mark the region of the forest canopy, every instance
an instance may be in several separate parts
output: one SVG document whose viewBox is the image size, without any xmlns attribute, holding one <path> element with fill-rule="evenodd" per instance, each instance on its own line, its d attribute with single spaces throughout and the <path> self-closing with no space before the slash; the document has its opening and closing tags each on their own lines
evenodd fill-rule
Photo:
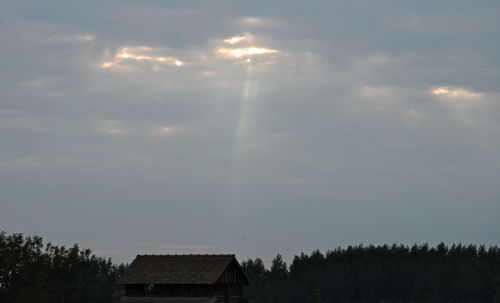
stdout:
<svg viewBox="0 0 500 303">
<path fill-rule="evenodd" d="M 481 246 L 459 244 L 448 247 L 442 243 L 435 247 L 430 247 L 426 244 L 409 246 L 398 245 L 366 246 L 361 245 L 335 249 L 324 254 L 317 250 L 308 255 L 295 256 L 289 268 L 279 254 L 272 260 L 271 269 L 266 269 L 261 259 L 250 259 L 242 262 L 242 266 L 252 284 L 246 289 L 245 294 L 249 300 L 264 303 L 374 302 L 500 302 L 500 250 L 497 246 L 488 248 Z"/>
<path fill-rule="evenodd" d="M 88 249 L 80 249 L 77 244 L 70 248 L 53 245 L 49 243 L 45 245 L 40 237 L 25 237 L 21 234 L 8 235 L 4 232 L 0 232 L 0 302 L 5 303 L 92 303 L 107 303 L 116 302 L 118 298 L 116 290 L 118 280 L 120 275 L 125 269 L 124 265 L 114 265 L 110 259 L 104 259 L 96 256 Z"/>
</svg>

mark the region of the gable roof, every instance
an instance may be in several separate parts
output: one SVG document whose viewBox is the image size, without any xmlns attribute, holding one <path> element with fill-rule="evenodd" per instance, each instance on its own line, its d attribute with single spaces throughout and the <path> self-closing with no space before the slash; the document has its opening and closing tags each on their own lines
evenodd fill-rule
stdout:
<svg viewBox="0 0 500 303">
<path fill-rule="evenodd" d="M 234 255 L 230 254 L 222 254 L 218 255 L 138 255 L 130 265 L 128 269 L 120 279 L 120 284 L 214 284 L 228 266 L 234 261 L 239 265 Z M 244 277 L 243 272 L 239 269 Z M 244 279 L 248 282 L 247 278 Z"/>
<path fill-rule="evenodd" d="M 156 297 L 122 297 L 120 302 L 123 303 L 215 303 L 218 299 L 214 297 Z"/>
</svg>

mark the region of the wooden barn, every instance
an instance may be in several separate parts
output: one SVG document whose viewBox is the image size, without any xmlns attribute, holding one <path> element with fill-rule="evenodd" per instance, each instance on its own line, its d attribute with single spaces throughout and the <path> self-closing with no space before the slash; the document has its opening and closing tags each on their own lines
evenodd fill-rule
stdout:
<svg viewBox="0 0 500 303">
<path fill-rule="evenodd" d="M 119 283 L 125 286 L 125 295 L 121 301 L 125 303 L 238 303 L 247 302 L 243 298 L 243 287 L 250 284 L 234 255 L 226 254 L 222 255 L 138 255 L 131 264 L 129 268 L 121 278 Z"/>
</svg>

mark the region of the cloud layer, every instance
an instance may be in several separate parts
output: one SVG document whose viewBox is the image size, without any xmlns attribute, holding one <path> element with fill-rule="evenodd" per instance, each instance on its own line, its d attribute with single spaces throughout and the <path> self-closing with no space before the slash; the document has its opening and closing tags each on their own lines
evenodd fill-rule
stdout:
<svg viewBox="0 0 500 303">
<path fill-rule="evenodd" d="M 0 192 L 0 220 L 5 231 L 40 234 L 60 243 L 82 242 L 119 261 L 128 261 L 136 253 L 147 253 L 149 249 L 132 243 L 182 243 L 154 245 L 155 253 L 215 251 L 267 258 L 279 252 L 287 256 L 304 251 L 361 243 L 466 242 L 493 244 L 499 242 L 500 192 L 496 183 L 500 176 L 500 69 L 498 31 L 500 24 L 500 6 L 491 2 L 444 1 L 430 6 L 424 3 L 396 5 L 388 1 L 377 2 L 321 1 L 309 7 L 293 0 L 285 7 L 276 3 L 222 1 L 160 4 L 119 1 L 81 3 L 4 1 L 0 5 L 1 70 L 0 77 Z"/>
</svg>

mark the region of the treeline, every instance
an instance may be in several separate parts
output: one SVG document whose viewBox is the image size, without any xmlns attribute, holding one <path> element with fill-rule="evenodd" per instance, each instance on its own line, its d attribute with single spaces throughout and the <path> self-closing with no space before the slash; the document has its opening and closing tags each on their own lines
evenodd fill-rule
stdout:
<svg viewBox="0 0 500 303">
<path fill-rule="evenodd" d="M 437 247 L 430 247 L 426 244 L 410 247 L 401 245 L 365 246 L 350 246 L 345 249 L 339 248 L 324 254 L 316 250 L 309 255 L 303 254 L 295 257 L 289 267 L 279 254 L 272 260 L 271 269 L 266 269 L 261 259 L 249 259 L 241 264 L 252 284 L 245 289 L 245 295 L 251 302 L 262 303 L 298 303 L 343 302 L 500 302 L 500 248 L 469 245 L 454 245 L 450 247 L 440 243 Z"/>
<path fill-rule="evenodd" d="M 89 249 L 82 250 L 76 244 L 72 247 L 56 246 L 49 243 L 45 245 L 40 237 L 25 237 L 21 234 L 8 235 L 4 232 L 0 232 L 0 302 L 7 303 L 107 303 L 117 302 L 117 283 L 120 275 L 125 269 L 124 265 L 119 266 L 112 264 L 111 260 L 107 260 L 93 255 Z"/>
<path fill-rule="evenodd" d="M 242 262 L 242 267 L 252 284 L 245 289 L 245 297 L 254 303 L 391 302 L 500 302 L 500 248 L 494 247 L 455 245 L 448 247 L 442 244 L 432 248 L 425 244 L 411 247 L 399 245 L 367 246 L 357 246 L 325 252 L 315 251 L 308 255 L 295 256 L 289 267 L 279 254 L 273 260 L 270 268 L 266 269 L 261 259 L 250 259 Z M 117 284 L 120 276 L 126 269 L 126 265 L 114 265 L 111 260 L 94 256 L 89 249 L 80 249 L 76 244 L 70 248 L 43 243 L 41 237 L 25 237 L 20 234 L 9 235 L 0 231 L 0 303 L 114 303 L 119 299 Z"/>
</svg>

